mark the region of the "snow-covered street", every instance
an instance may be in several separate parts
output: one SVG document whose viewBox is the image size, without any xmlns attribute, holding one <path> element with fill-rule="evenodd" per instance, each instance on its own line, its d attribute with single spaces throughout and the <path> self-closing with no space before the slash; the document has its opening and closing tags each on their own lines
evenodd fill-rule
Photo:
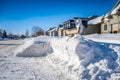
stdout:
<svg viewBox="0 0 120 80">
<path fill-rule="evenodd" d="M 120 40 L 119 35 L 111 34 L 106 35 L 92 34 L 94 35 L 89 35 L 81 37 L 82 36 L 77 35 L 73 37 L 53 37 L 43 36 L 35 38 L 32 38 L 24 40 L 3 41 L 0 42 L 0 80 L 115 80 L 113 79 L 119 80 L 120 78 Z"/>
</svg>

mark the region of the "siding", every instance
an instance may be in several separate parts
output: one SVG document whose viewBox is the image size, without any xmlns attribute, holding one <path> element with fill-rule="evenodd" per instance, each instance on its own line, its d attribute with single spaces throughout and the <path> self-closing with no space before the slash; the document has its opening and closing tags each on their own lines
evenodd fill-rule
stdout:
<svg viewBox="0 0 120 80">
<path fill-rule="evenodd" d="M 87 29 L 86 27 L 83 33 L 85 35 L 90 34 L 99 33 L 100 35 L 101 31 L 101 24 L 96 24 L 98 25 L 88 25 Z"/>
</svg>

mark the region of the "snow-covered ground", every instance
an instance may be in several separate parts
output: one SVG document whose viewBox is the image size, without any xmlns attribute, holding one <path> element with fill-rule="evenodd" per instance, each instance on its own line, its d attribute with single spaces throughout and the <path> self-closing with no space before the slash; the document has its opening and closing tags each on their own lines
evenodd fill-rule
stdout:
<svg viewBox="0 0 120 80">
<path fill-rule="evenodd" d="M 53 37 L 43 36 L 35 38 L 26 39 L 26 40 L 5 41 L 1 41 L 0 44 L 0 80 L 116 80 L 114 79 L 119 80 L 120 78 L 120 34 L 106 34 L 102 35 L 98 34 L 91 34 L 93 35 L 81 36 L 77 35 L 73 37 Z"/>
<path fill-rule="evenodd" d="M 48 61 L 49 60 L 45 58 L 47 57 L 36 57 L 28 56 L 26 57 L 27 56 L 17 57 L 16 54 L 17 56 L 16 52 L 20 52 L 23 51 L 29 47 L 32 42 L 33 39 L 29 39 L 24 41 L 23 40 L 9 41 L 4 41 L 0 42 L 0 80 L 65 80 L 63 79 L 68 80 L 74 80 L 66 73 L 61 71 L 60 68 L 59 68 L 51 63 L 52 62 Z M 27 54 L 29 55 L 29 53 Z M 39 49 L 38 50 L 39 52 Z"/>
</svg>

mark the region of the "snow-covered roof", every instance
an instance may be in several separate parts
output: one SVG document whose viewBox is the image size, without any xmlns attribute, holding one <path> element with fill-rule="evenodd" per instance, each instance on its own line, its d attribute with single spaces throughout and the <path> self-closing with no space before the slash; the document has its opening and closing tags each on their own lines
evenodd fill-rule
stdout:
<svg viewBox="0 0 120 80">
<path fill-rule="evenodd" d="M 120 3 L 117 7 L 112 10 L 111 15 L 116 14 L 118 10 L 119 8 L 120 10 Z"/>
<path fill-rule="evenodd" d="M 120 10 L 120 0 L 118 0 L 118 1 L 114 7 L 111 12 L 111 15 L 116 14 L 118 10 L 119 8 Z"/>
<path fill-rule="evenodd" d="M 110 13 L 109 11 L 107 14 L 106 13 L 104 17 L 107 18 L 109 18 L 107 17 L 111 14 Z"/>
<path fill-rule="evenodd" d="M 101 18 L 102 20 L 103 16 L 99 16 L 101 17 L 98 17 L 94 19 L 88 21 L 88 24 L 92 24 L 93 25 L 101 23 Z"/>
<path fill-rule="evenodd" d="M 104 18 L 106 18 L 103 20 L 108 21 L 109 21 L 109 18 L 108 18 L 110 14 L 110 12 L 106 13 L 108 14 L 105 14 Z"/>
<path fill-rule="evenodd" d="M 56 27 L 50 30 L 51 31 L 57 31 L 57 28 Z"/>
</svg>

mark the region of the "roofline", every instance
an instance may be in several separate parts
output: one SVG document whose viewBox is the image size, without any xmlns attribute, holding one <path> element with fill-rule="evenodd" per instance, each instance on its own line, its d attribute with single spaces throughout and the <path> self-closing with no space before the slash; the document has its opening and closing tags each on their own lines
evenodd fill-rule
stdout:
<svg viewBox="0 0 120 80">
<path fill-rule="evenodd" d="M 114 6 L 110 12 L 111 14 L 112 10 L 113 10 L 119 5 L 120 1 L 120 0 L 118 0 L 116 4 Z"/>
</svg>

